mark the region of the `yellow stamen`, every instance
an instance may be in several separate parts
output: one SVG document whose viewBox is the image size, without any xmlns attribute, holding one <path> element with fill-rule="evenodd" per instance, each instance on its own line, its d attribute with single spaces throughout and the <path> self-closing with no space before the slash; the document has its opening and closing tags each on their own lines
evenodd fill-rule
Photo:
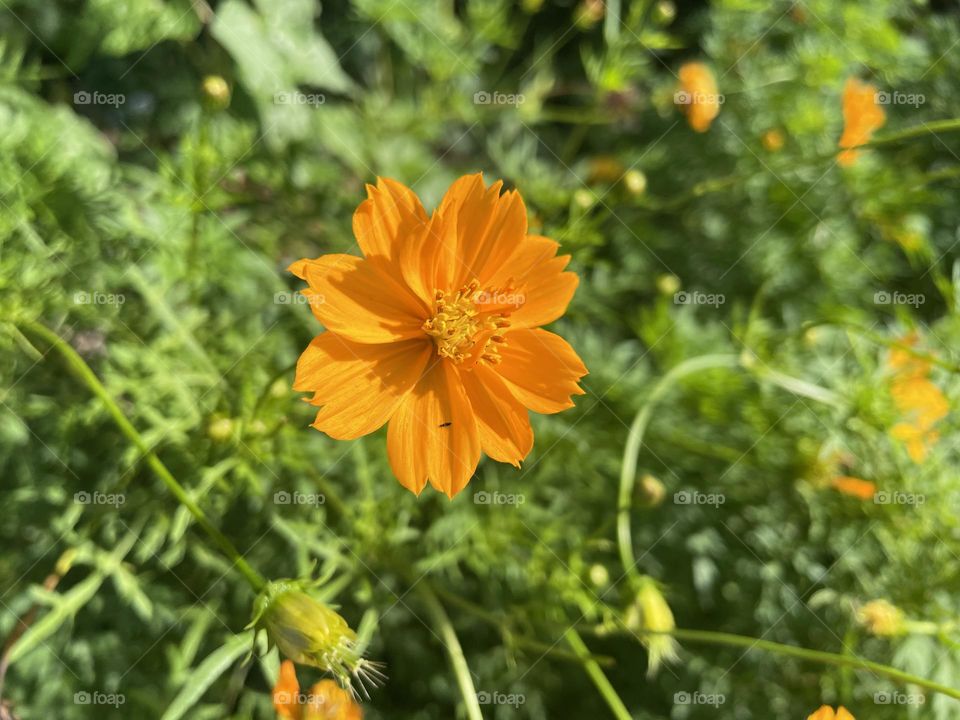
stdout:
<svg viewBox="0 0 960 720">
<path fill-rule="evenodd" d="M 478 293 L 479 283 L 474 280 L 453 293 L 437 290 L 434 297 L 434 314 L 421 326 L 425 333 L 433 338 L 439 356 L 453 360 L 457 365 L 465 361 L 483 335 L 491 333 L 485 340 L 478 358 L 492 364 L 500 362 L 497 345 L 507 342 L 501 331 L 510 326 L 507 312 L 494 315 L 483 315 L 478 307 L 478 297 L 491 295 L 487 293 Z"/>
</svg>

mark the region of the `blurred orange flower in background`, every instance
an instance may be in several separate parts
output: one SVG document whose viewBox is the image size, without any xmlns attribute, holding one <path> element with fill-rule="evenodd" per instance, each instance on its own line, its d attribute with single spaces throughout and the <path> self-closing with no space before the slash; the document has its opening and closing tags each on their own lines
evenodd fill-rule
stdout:
<svg viewBox="0 0 960 720">
<path fill-rule="evenodd" d="M 714 74 L 706 64 L 699 62 L 689 62 L 681 66 L 678 73 L 679 88 L 675 95 L 675 102 L 686 115 L 689 126 L 697 132 L 706 132 L 719 113 L 722 99 L 718 92 L 718 88 Z"/>
<path fill-rule="evenodd" d="M 863 500 L 869 500 L 873 498 L 876 492 L 876 486 L 873 482 L 854 477 L 846 476 L 840 476 L 833 479 L 831 482 L 832 487 L 842 493 Z"/>
<path fill-rule="evenodd" d="M 842 106 L 844 129 L 838 144 L 844 150 L 838 154 L 838 163 L 845 168 L 852 165 L 859 155 L 858 151 L 853 149 L 870 141 L 873 132 L 883 126 L 886 118 L 885 111 L 876 103 L 877 89 L 871 84 L 862 82 L 858 79 L 851 77 L 846 82 L 843 93 Z"/>
<path fill-rule="evenodd" d="M 282 720 L 362 720 L 363 715 L 362 710 L 347 691 L 343 690 L 334 680 L 324 679 L 313 685 L 307 694 L 301 695 L 294 664 L 288 660 L 284 660 L 281 666 L 279 677 L 273 691 L 273 701 L 278 717 Z"/>
<path fill-rule="evenodd" d="M 904 419 L 891 428 L 891 434 L 905 445 L 910 458 L 918 463 L 924 460 L 930 448 L 939 438 L 939 434 L 934 428 L 935 424 L 947 415 L 949 408 L 948 401 L 939 388 L 929 380 L 931 365 L 930 361 L 916 355 L 902 347 L 891 350 L 888 365 L 895 373 L 889 390 L 894 404 Z M 912 333 L 900 340 L 902 345 L 913 346 L 919 341 L 916 333 Z"/>
<path fill-rule="evenodd" d="M 578 275 L 564 271 L 571 256 L 557 256 L 558 242 L 527 233 L 527 209 L 516 190 L 501 195 L 501 181 L 486 187 L 479 173 L 455 181 L 430 217 L 415 194 L 402 184 L 381 178 L 354 214 L 353 229 L 364 258 L 339 253 L 297 261 L 288 269 L 310 285 L 304 292 L 314 313 L 328 330 L 315 338 L 298 361 L 294 389 L 315 393 L 309 402 L 321 407 L 312 426 L 336 439 L 355 439 L 388 424 L 387 447 L 392 469 L 402 485 L 418 495 L 428 483 L 452 498 L 467 485 L 480 460 L 481 451 L 493 459 L 518 466 L 532 448 L 533 434 L 527 412 L 556 413 L 573 406 L 571 396 L 584 393 L 577 383 L 588 371 L 577 354 L 563 338 L 540 328 L 562 316 L 578 285 Z"/>
<path fill-rule="evenodd" d="M 807 720 L 855 720 L 851 713 L 842 706 L 840 706 L 835 710 L 829 706 L 825 705 L 820 707 L 817 711 L 808 716 Z"/>
</svg>

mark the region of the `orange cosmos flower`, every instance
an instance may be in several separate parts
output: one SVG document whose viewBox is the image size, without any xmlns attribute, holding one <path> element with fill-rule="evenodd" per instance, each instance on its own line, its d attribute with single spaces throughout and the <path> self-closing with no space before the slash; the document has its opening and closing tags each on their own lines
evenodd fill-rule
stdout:
<svg viewBox="0 0 960 720">
<path fill-rule="evenodd" d="M 831 482 L 832 487 L 842 493 L 863 500 L 869 500 L 873 498 L 876 492 L 876 485 L 872 482 L 855 477 L 845 476 L 839 476 L 834 478 Z"/>
<path fill-rule="evenodd" d="M 347 691 L 343 690 L 335 681 L 328 679 L 322 680 L 315 684 L 306 695 L 301 695 L 294 665 L 290 660 L 284 660 L 281 666 L 279 677 L 273 691 L 273 701 L 279 720 L 362 720 L 363 712 Z"/>
<path fill-rule="evenodd" d="M 839 706 L 835 711 L 829 706 L 825 705 L 820 707 L 817 711 L 808 716 L 807 720 L 855 720 L 851 713 L 842 706 Z"/>
<path fill-rule="evenodd" d="M 890 386 L 891 397 L 903 419 L 891 428 L 891 435 L 904 444 L 911 459 L 918 464 L 924 460 L 929 450 L 939 439 L 939 433 L 933 427 L 949 413 L 949 404 L 942 392 L 928 377 L 932 364 L 927 360 L 916 356 L 903 348 L 894 348 L 889 355 L 888 365 L 895 373 Z M 917 333 L 911 333 L 901 340 L 901 345 L 914 346 L 918 340 Z"/>
<path fill-rule="evenodd" d="M 844 129 L 838 146 L 844 150 L 838 156 L 838 163 L 844 167 L 852 165 L 860 153 L 856 150 L 852 149 L 869 142 L 874 131 L 883 126 L 885 122 L 885 112 L 876 102 L 877 90 L 873 85 L 861 82 L 859 79 L 851 77 L 846 82 L 843 93 L 842 106 Z"/>
<path fill-rule="evenodd" d="M 304 292 L 315 315 L 328 329 L 313 340 L 298 362 L 294 389 L 315 393 L 308 402 L 321 407 L 312 426 L 336 439 L 354 439 L 372 432 L 388 422 L 387 449 L 393 472 L 404 487 L 419 495 L 427 482 L 452 498 L 467 485 L 483 452 L 495 460 L 519 466 L 534 444 L 527 410 L 552 414 L 574 406 L 570 396 L 583 393 L 577 382 L 588 372 L 573 348 L 559 336 L 540 328 L 562 316 L 578 285 L 578 276 L 564 270 L 571 256 L 557 256 L 558 242 L 527 233 L 526 207 L 517 191 L 502 194 L 500 181 L 487 188 L 480 174 L 463 176 L 452 185 L 433 214 L 428 216 L 414 192 L 394 180 L 380 179 L 354 214 L 353 228 L 364 258 L 339 253 L 295 262 L 288 269 L 310 285 Z"/>
<path fill-rule="evenodd" d="M 715 77 L 711 70 L 706 64 L 698 62 L 691 62 L 683 64 L 678 72 L 679 88 L 674 97 L 675 102 L 686 115 L 690 127 L 697 132 L 706 132 L 719 113 L 722 98 L 719 94 Z"/>
</svg>

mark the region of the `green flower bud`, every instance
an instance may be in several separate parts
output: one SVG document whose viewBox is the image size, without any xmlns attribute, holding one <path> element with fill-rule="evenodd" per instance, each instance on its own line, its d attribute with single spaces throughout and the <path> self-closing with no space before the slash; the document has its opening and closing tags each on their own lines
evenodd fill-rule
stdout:
<svg viewBox="0 0 960 720">
<path fill-rule="evenodd" d="M 317 667 L 334 675 L 344 688 L 355 694 L 354 680 L 364 694 L 366 681 L 375 686 L 385 679 L 379 665 L 364 658 L 357 645 L 357 634 L 335 610 L 311 596 L 307 591 L 311 583 L 289 579 L 269 582 L 254 602 L 254 615 L 249 627 L 265 630 L 271 646 L 276 645 L 280 652 L 295 663 Z"/>
<path fill-rule="evenodd" d="M 647 649 L 649 655 L 648 676 L 653 676 L 663 662 L 673 662 L 679 659 L 678 651 L 679 647 L 675 639 L 668 633 L 675 629 L 674 617 L 670 608 L 655 582 L 649 576 L 640 579 L 639 588 L 633 604 L 628 608 L 624 621 L 628 629 L 636 631 L 646 631 L 641 637 L 641 642 Z"/>
<path fill-rule="evenodd" d="M 609 584 L 610 578 L 609 572 L 605 566 L 601 564 L 593 564 L 589 570 L 589 578 L 593 585 L 599 588 L 604 588 Z"/>
<path fill-rule="evenodd" d="M 903 634 L 905 627 L 903 612 L 887 600 L 879 599 L 868 602 L 857 610 L 857 621 L 872 635 L 891 637 Z"/>
<path fill-rule="evenodd" d="M 642 171 L 635 169 L 631 169 L 624 175 L 623 182 L 627 189 L 632 195 L 637 196 L 641 195 L 645 192 L 647 185 L 647 179 L 645 175 Z"/>
<path fill-rule="evenodd" d="M 593 207 L 597 201 L 595 194 L 589 190 L 584 188 L 580 188 L 573 193 L 573 201 L 577 207 L 583 210 L 587 210 Z"/>
<path fill-rule="evenodd" d="M 583 29 L 589 29 L 598 22 L 603 19 L 605 11 L 603 0 L 582 0 L 575 12 L 574 17 L 576 25 Z"/>
<path fill-rule="evenodd" d="M 669 0 L 663 0 L 657 2 L 653 9 L 654 21 L 661 25 L 668 25 L 673 22 L 676 16 L 676 7 L 674 3 Z"/>
<path fill-rule="evenodd" d="M 232 437 L 234 430 L 234 423 L 230 418 L 218 416 L 212 419 L 209 424 L 207 429 L 207 433 L 210 438 L 216 442 L 226 442 Z"/>
<path fill-rule="evenodd" d="M 656 278 L 656 285 L 657 289 L 661 294 L 671 296 L 680 290 L 681 282 L 677 276 L 672 274 L 662 274 Z"/>
<path fill-rule="evenodd" d="M 636 496 L 639 503 L 646 507 L 655 507 L 661 504 L 665 498 L 666 494 L 666 488 L 660 480 L 651 474 L 644 474 L 640 479 L 636 487 Z"/>
<path fill-rule="evenodd" d="M 225 109 L 229 106 L 231 98 L 231 91 L 229 86 L 225 79 L 218 75 L 209 75 L 204 78 L 202 82 L 202 89 L 205 101 L 211 109 L 217 110 L 221 110 Z"/>
</svg>

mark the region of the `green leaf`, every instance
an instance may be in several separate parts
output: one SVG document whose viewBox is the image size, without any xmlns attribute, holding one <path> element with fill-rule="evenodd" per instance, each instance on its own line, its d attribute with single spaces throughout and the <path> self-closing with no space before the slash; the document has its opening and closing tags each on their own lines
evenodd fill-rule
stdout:
<svg viewBox="0 0 960 720">
<path fill-rule="evenodd" d="M 161 720 L 179 720 L 196 704 L 211 685 L 241 656 L 248 650 L 253 640 L 252 631 L 231 637 L 225 645 L 212 653 L 191 673 L 187 682 L 162 716 Z"/>
<path fill-rule="evenodd" d="M 41 645 L 58 630 L 63 623 L 74 617 L 79 610 L 95 596 L 105 578 L 103 573 L 94 573 L 62 596 L 53 609 L 27 630 L 14 646 L 9 656 L 9 664 L 13 664 L 32 650 Z"/>
<path fill-rule="evenodd" d="M 354 88 L 353 82 L 340 66 L 338 58 L 323 36 L 314 30 L 316 4 L 307 0 L 278 0 L 263 7 L 259 13 L 240 0 L 228 0 L 218 10 L 211 32 L 237 63 L 241 83 L 256 101 L 268 136 L 276 143 L 306 137 L 311 128 L 313 115 L 322 112 L 327 99 L 321 94 L 298 93 L 300 84 L 339 93 L 348 93 Z"/>
</svg>

